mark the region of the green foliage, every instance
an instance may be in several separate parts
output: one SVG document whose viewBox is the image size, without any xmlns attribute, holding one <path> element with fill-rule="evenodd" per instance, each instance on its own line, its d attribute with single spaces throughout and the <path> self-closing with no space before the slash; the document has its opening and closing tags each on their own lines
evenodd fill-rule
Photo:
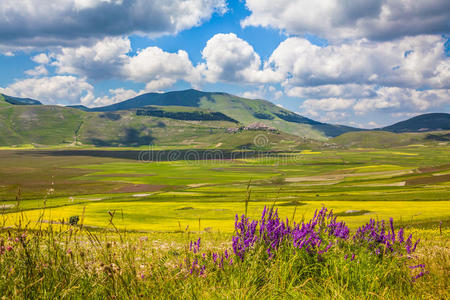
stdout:
<svg viewBox="0 0 450 300">
<path fill-rule="evenodd" d="M 251 254 L 251 259 L 227 261 L 221 269 L 209 264 L 204 275 L 190 274 L 186 267 L 196 258 L 201 260 L 204 252 L 206 258 L 210 258 L 213 252 L 222 251 L 230 246 L 226 241 L 230 239 L 229 235 L 205 232 L 196 234 L 188 231 L 171 234 L 164 233 L 132 234 L 115 230 L 113 217 L 109 230 L 95 232 L 85 228 L 60 225 L 51 225 L 34 230 L 20 225 L 0 232 L 0 294 L 6 298 L 29 299 L 101 299 L 108 298 L 131 299 L 141 298 L 162 299 L 172 298 L 183 299 L 207 298 L 234 299 L 270 299 L 274 298 L 317 299 L 337 298 L 352 299 L 382 298 L 397 299 L 426 298 L 446 300 L 449 296 L 445 270 L 449 257 L 445 247 L 448 246 L 448 228 L 442 237 L 435 231 L 419 231 L 424 240 L 419 247 L 423 250 L 407 261 L 409 265 L 424 261 L 429 273 L 415 282 L 411 281 L 412 272 L 407 267 L 403 258 L 382 259 L 361 247 L 341 242 L 341 247 L 334 247 L 319 259 L 305 251 L 295 251 L 289 244 L 283 245 L 275 257 L 269 260 L 264 247 L 256 247 Z M 200 253 L 194 254 L 188 250 L 188 242 L 199 236 L 203 239 Z M 345 258 L 344 253 L 355 253 L 355 259 Z"/>
<path fill-rule="evenodd" d="M 169 118 L 179 120 L 205 121 L 225 121 L 229 122 L 238 123 L 237 121 L 219 112 L 214 112 L 199 110 L 187 112 L 185 111 L 167 111 L 162 109 L 158 109 L 153 107 L 146 107 L 142 109 L 137 109 L 136 114 L 138 116 L 150 116 L 164 118 Z"/>
</svg>

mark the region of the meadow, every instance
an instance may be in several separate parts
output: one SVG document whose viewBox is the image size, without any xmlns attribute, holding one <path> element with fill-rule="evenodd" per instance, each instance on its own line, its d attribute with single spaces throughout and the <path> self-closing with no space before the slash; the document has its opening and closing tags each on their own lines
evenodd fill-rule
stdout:
<svg viewBox="0 0 450 300">
<path fill-rule="evenodd" d="M 13 258 L 1 257 L 2 274 L 14 274 L 2 279 L 1 292 L 9 297 L 78 298 L 120 297 L 233 298 L 378 298 L 446 298 L 449 269 L 449 238 L 450 145 L 413 146 L 384 149 L 338 149 L 271 152 L 244 151 L 233 160 L 226 155 L 204 160 L 192 154 L 189 158 L 178 154 L 154 161 L 138 158 L 148 157 L 137 151 L 134 157 L 115 157 L 113 148 L 108 155 L 85 152 L 81 154 L 35 150 L 0 150 L 0 193 L 2 216 L 2 247 L 10 246 L 24 260 L 14 268 Z M 256 265 L 262 254 L 254 253 L 254 262 L 244 261 L 237 263 L 227 271 L 215 269 L 210 271 L 211 276 L 189 276 L 190 271 L 177 266 L 185 259 L 195 259 L 186 247 L 201 236 L 205 254 L 231 249 L 231 237 L 236 235 L 235 216 L 244 214 L 251 219 L 259 220 L 264 207 L 276 208 L 281 219 L 302 224 L 313 218 L 314 212 L 326 206 L 353 233 L 370 219 L 379 220 L 392 218 L 396 229 L 401 228 L 422 240 L 411 262 L 427 265 L 427 274 L 411 284 L 411 269 L 397 259 L 387 259 L 378 266 L 367 252 L 361 253 L 360 269 L 353 269 L 354 277 L 339 275 L 350 267 L 342 258 L 347 247 L 353 247 L 349 242 L 329 252 L 324 266 L 321 262 L 308 262 L 306 257 L 294 255 L 309 272 L 297 276 L 293 269 L 298 268 L 288 255 L 291 248 L 283 246 L 273 262 Z M 39 272 L 30 274 L 29 265 L 39 266 Z M 69 225 L 70 217 L 78 217 L 78 225 Z M 381 283 L 361 284 L 363 280 Z M 59 285 L 54 282 L 59 277 L 63 279 Z M 377 269 L 371 275 L 369 268 Z M 242 278 L 243 269 L 248 276 Z M 398 287 L 392 286 L 399 279 Z"/>
</svg>

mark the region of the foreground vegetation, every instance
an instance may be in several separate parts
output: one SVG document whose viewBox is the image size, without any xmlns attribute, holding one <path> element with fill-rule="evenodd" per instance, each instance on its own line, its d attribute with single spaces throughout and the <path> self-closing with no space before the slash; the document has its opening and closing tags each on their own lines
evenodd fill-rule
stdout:
<svg viewBox="0 0 450 300">
<path fill-rule="evenodd" d="M 441 227 L 403 230 L 388 223 L 383 225 L 374 221 L 356 231 L 349 231 L 345 224 L 323 209 L 310 220 L 305 220 L 297 225 L 290 220 L 280 220 L 273 208 L 264 210 L 263 216 L 254 221 L 236 215 L 235 234 L 230 234 L 180 232 L 176 234 L 156 233 L 140 235 L 118 231 L 114 224 L 114 214 L 110 215 L 110 224 L 104 231 L 94 232 L 81 226 L 52 225 L 32 230 L 25 225 L 3 230 L 0 239 L 0 269 L 1 273 L 0 292 L 6 298 L 48 299 L 59 298 L 69 299 L 130 298 L 230 298 L 234 299 L 303 298 L 353 298 L 423 298 L 448 299 L 449 230 Z"/>
</svg>

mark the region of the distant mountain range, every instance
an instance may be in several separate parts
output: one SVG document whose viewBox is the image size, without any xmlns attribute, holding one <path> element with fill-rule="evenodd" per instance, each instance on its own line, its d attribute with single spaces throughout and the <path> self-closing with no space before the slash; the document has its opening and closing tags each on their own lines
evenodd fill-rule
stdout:
<svg viewBox="0 0 450 300">
<path fill-rule="evenodd" d="M 14 97 L 0 94 L 0 146 L 31 144 L 51 145 L 64 144 L 88 144 L 100 146 L 134 146 L 150 144 L 212 147 L 219 144 L 232 147 L 240 147 L 252 144 L 252 136 L 271 127 L 272 140 L 288 144 L 291 140 L 294 144 L 314 140 L 326 142 L 329 137 L 336 137 L 348 132 L 355 138 L 359 131 L 362 135 L 366 130 L 346 126 L 323 123 L 307 118 L 275 105 L 269 101 L 248 99 L 224 93 L 211 93 L 190 89 L 165 93 L 147 93 L 125 101 L 104 107 L 90 108 L 80 105 L 66 107 L 43 105 L 38 100 Z M 450 130 L 450 114 L 440 113 L 421 115 L 377 130 L 396 132 L 416 132 L 440 130 Z M 238 128 L 252 128 L 253 132 L 243 132 Z M 239 132 L 239 135 L 230 135 L 230 132 Z"/>
<path fill-rule="evenodd" d="M 1 99 L 0 100 L 2 100 L 7 103 L 14 105 L 42 105 L 42 103 L 40 101 L 28 98 L 24 98 L 14 97 L 2 94 L 0 94 Z"/>
<path fill-rule="evenodd" d="M 398 133 L 407 132 L 424 132 L 429 131 L 450 130 L 450 114 L 446 113 L 430 113 L 428 114 L 424 114 L 410 118 L 410 119 L 396 123 L 392 125 L 381 128 L 380 130 Z"/>
</svg>

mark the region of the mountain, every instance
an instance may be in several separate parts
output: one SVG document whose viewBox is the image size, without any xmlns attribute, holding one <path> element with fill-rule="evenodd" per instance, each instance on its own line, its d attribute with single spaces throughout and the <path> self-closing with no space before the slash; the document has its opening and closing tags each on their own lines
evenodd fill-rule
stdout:
<svg viewBox="0 0 450 300">
<path fill-rule="evenodd" d="M 450 130 L 450 114 L 446 113 L 429 113 L 416 116 L 407 120 L 399 122 L 389 126 L 384 127 L 378 130 L 393 132 L 397 133 L 408 132 L 422 132 L 427 131 L 446 130 Z"/>
<path fill-rule="evenodd" d="M 140 109 L 109 112 L 91 112 L 69 107 L 42 105 L 28 106 L 14 105 L 4 102 L 5 105 L 0 105 L 0 146 L 16 146 L 33 145 L 38 147 L 51 145 L 64 146 L 84 145 L 114 147 L 127 146 L 147 146 L 151 145 L 172 147 L 178 149 L 223 149 L 256 148 L 255 139 L 262 136 L 262 141 L 257 142 L 266 149 L 285 149 L 302 147 L 321 144 L 312 140 L 306 140 L 296 136 L 262 127 L 261 128 L 243 129 L 236 121 L 221 113 L 193 107 L 162 106 L 149 106 Z"/>
<path fill-rule="evenodd" d="M 65 107 L 78 109 L 84 111 L 88 111 L 92 110 L 90 108 L 83 105 L 68 105 Z"/>
<path fill-rule="evenodd" d="M 339 125 L 334 125 L 318 122 L 302 116 L 280 107 L 266 100 L 256 100 L 244 98 L 225 93 L 219 93 L 205 92 L 189 89 L 190 90 L 168 92 L 166 93 L 147 93 L 122 102 L 107 106 L 91 109 L 91 111 L 103 112 L 110 111 L 120 111 L 141 108 L 151 105 L 164 106 L 176 106 L 195 107 L 221 113 L 245 125 L 249 125 L 255 123 L 261 123 L 293 135 L 321 140 L 325 140 L 329 137 L 333 137 L 349 131 L 358 131 L 362 129 Z"/>
<path fill-rule="evenodd" d="M 3 94 L 0 93 L 0 106 L 3 101 L 3 104 L 7 103 L 13 105 L 41 105 L 43 104 L 39 101 L 32 99 L 28 98 L 24 98 L 14 97 Z"/>
</svg>

